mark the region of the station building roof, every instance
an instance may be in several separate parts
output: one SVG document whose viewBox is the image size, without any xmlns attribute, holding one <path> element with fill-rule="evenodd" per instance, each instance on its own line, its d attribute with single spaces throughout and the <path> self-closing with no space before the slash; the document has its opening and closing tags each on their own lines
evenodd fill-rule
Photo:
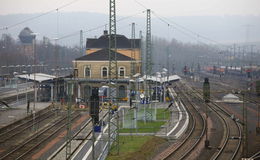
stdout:
<svg viewBox="0 0 260 160">
<path fill-rule="evenodd" d="M 109 61 L 109 49 L 102 49 L 100 50 L 87 55 L 85 55 L 74 60 L 77 61 Z M 120 61 L 131 61 L 132 59 L 133 58 L 124 55 L 120 53 L 116 52 L 117 53 L 117 60 Z M 114 54 L 116 53 L 113 51 L 111 52 Z"/>
<path fill-rule="evenodd" d="M 55 76 L 42 73 L 35 73 L 35 79 L 37 82 L 41 82 L 55 79 L 57 77 Z M 23 74 L 21 75 L 17 75 L 18 78 L 26 79 L 29 80 L 34 81 L 34 74 Z"/>
<path fill-rule="evenodd" d="M 105 30 L 103 35 L 98 38 L 88 38 L 86 43 L 86 47 L 87 49 L 92 48 L 108 48 L 109 46 L 109 35 L 107 31 Z M 131 48 L 131 44 L 132 40 L 134 40 L 135 48 L 140 48 L 140 39 L 129 39 L 123 35 L 116 34 L 117 43 L 117 47 L 118 49 L 123 48 Z"/>
<path fill-rule="evenodd" d="M 147 80 L 151 80 L 151 81 L 163 83 L 166 82 L 176 81 L 182 79 L 177 75 L 169 75 L 169 79 L 167 76 L 163 77 L 159 77 L 161 78 L 154 76 L 147 76 Z M 146 76 L 143 76 L 143 79 L 146 79 Z"/>
</svg>

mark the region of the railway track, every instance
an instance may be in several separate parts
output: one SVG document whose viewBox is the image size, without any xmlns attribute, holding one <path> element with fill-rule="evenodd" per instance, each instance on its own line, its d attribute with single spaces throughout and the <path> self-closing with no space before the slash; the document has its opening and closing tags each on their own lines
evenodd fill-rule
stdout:
<svg viewBox="0 0 260 160">
<path fill-rule="evenodd" d="M 37 150 L 40 145 L 46 143 L 44 142 L 48 142 L 53 136 L 61 131 L 65 128 L 66 124 L 66 118 L 64 115 L 64 117 L 55 122 L 51 125 L 48 126 L 41 130 L 40 130 L 34 134 L 34 135 L 27 139 L 23 142 L 15 147 L 2 153 L 1 152 L 0 158 L 1 160 L 4 159 L 25 159 L 35 150 Z M 80 113 L 76 113 L 76 112 L 72 114 L 72 118 L 73 116 L 72 121 L 80 116 Z"/>
<path fill-rule="evenodd" d="M 55 114 L 53 111 L 49 110 L 48 110 L 42 114 L 37 115 L 35 118 L 35 123 L 32 118 L 29 119 L 25 121 L 17 124 L 10 127 L 8 127 L 2 130 L 0 134 L 0 149 L 3 145 L 5 146 L 4 142 L 5 143 L 11 140 L 12 141 L 16 141 L 20 138 L 21 134 L 29 136 L 31 132 L 31 130 L 36 123 L 38 127 L 40 124 L 40 123 L 44 125 L 46 121 L 50 121 L 50 119 L 55 119 Z"/>
<path fill-rule="evenodd" d="M 10 130 L 15 129 L 15 128 L 20 126 L 32 120 L 32 115 L 28 116 L 22 119 L 16 121 L 8 125 L 1 128 L 0 129 L 0 137 L 1 135 L 2 134 L 9 131 Z M 51 106 L 50 106 L 46 108 L 37 112 L 36 111 L 35 117 L 36 119 L 42 115 L 43 115 L 51 109 Z"/>
<path fill-rule="evenodd" d="M 239 150 L 241 145 L 242 139 L 242 133 L 241 126 L 237 121 L 232 119 L 230 114 L 221 107 L 215 103 L 214 102 L 210 102 L 212 103 L 208 104 L 209 108 L 215 113 L 217 114 L 220 119 L 221 117 L 222 122 L 224 123 L 225 129 L 226 130 L 224 136 L 223 140 L 219 148 L 218 152 L 217 152 L 213 155 L 211 159 L 215 159 L 214 160 L 218 159 L 223 160 L 227 159 L 228 160 L 239 159 L 240 155 L 239 154 Z M 203 101 L 202 94 L 201 92 L 190 87 L 186 85 L 186 87 L 189 87 L 192 91 L 191 93 L 196 97 Z"/>
<path fill-rule="evenodd" d="M 72 157 L 79 149 L 84 143 L 85 142 L 91 138 L 90 136 L 92 135 L 92 128 L 91 117 L 81 128 L 81 129 L 74 134 L 70 140 L 69 143 L 72 143 L 73 140 L 78 140 L 77 137 L 83 130 L 87 130 L 87 132 L 85 136 L 86 137 L 79 139 L 82 141 L 78 144 L 77 144 L 75 148 L 73 148 L 73 149 L 70 156 L 67 158 L 72 158 Z M 48 158 L 48 160 L 52 160 L 56 158 L 57 158 L 58 155 L 62 153 L 62 152 L 65 148 L 67 144 L 67 142 L 65 142 L 55 153 Z M 100 115 L 103 119 L 107 117 L 108 113 L 107 111 L 104 115 Z M 101 114 L 101 111 L 100 112 Z"/>
<path fill-rule="evenodd" d="M 181 138 L 182 140 L 174 144 L 168 148 L 158 156 L 154 159 L 181 159 L 179 160 L 184 159 L 188 157 L 189 155 L 196 147 L 202 139 L 205 133 L 206 125 L 205 119 L 202 115 L 196 108 L 189 98 L 180 90 L 177 91 L 181 93 L 182 93 L 181 99 L 182 103 L 186 106 L 190 119 L 190 124 L 187 131 L 186 130 L 185 136 Z"/>
<path fill-rule="evenodd" d="M 6 103 L 11 107 L 15 106 L 16 104 L 17 106 L 17 95 L 13 95 L 13 96 L 2 98 L 0 95 L 0 100 L 5 102 Z M 25 93 L 21 93 L 18 95 L 19 101 L 25 101 L 23 102 L 27 103 L 25 99 L 26 99 L 26 95 Z M 33 100 L 32 98 L 33 94 L 32 92 L 28 92 L 28 100 L 32 101 Z M 2 104 L 0 104 L 0 107 L 4 107 L 4 105 Z"/>
<path fill-rule="evenodd" d="M 250 157 L 250 159 L 255 160 L 256 160 L 260 159 L 260 151 L 258 151 L 258 152 L 254 154 L 254 155 Z"/>
<path fill-rule="evenodd" d="M 240 94 L 236 94 L 240 99 L 244 99 L 243 98 L 247 101 L 254 104 L 260 104 L 260 102 L 257 98 L 255 94 L 254 96 L 248 89 L 246 84 L 242 83 L 242 85 L 240 84 L 230 84 L 230 82 L 220 81 L 222 80 L 218 79 L 211 75 L 205 74 L 210 77 L 211 77 L 211 84 L 217 85 L 219 91 L 216 92 L 224 93 L 228 93 L 232 92 L 235 93 L 240 92 L 244 91 L 245 95 L 244 97 Z M 241 82 L 241 79 L 234 79 L 237 81 Z M 237 88 L 243 88 L 245 89 L 240 90 Z M 219 85 L 224 87 L 222 87 L 220 88 Z M 246 82 L 245 80 L 242 81 Z M 222 89 L 223 88 L 225 89 Z"/>
</svg>

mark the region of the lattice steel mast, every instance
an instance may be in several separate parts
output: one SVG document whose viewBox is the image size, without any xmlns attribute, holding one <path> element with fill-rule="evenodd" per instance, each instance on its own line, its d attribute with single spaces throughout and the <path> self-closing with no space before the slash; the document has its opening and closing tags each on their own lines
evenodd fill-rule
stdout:
<svg viewBox="0 0 260 160">
<path fill-rule="evenodd" d="M 150 98 L 149 100 L 151 101 L 151 94 L 150 89 L 151 87 L 149 81 L 147 81 L 149 75 L 150 76 L 151 76 L 152 68 L 152 59 L 151 42 L 151 14 L 150 9 L 147 9 L 147 21 L 146 26 L 147 24 L 146 33 L 146 56 L 145 63 L 146 61 L 145 70 L 146 79 L 145 82 L 145 97 L 148 98 L 148 97 Z M 152 106 L 146 103 L 149 101 L 146 101 L 145 104 L 146 106 L 144 107 L 145 117 L 144 119 L 146 124 L 146 120 L 148 116 L 150 116 L 152 120 L 152 113 L 148 110 L 145 109 L 149 107 L 147 106 Z"/>
<path fill-rule="evenodd" d="M 117 60 L 117 55 L 116 34 L 116 5 L 115 0 L 110 0 L 109 9 L 109 88 L 110 86 L 109 93 L 109 98 L 111 103 L 110 103 L 109 107 L 108 128 L 108 152 L 113 143 L 117 150 L 117 153 L 119 153 L 119 145 L 118 128 L 119 124 L 118 119 L 118 112 L 114 113 L 117 115 L 112 115 L 112 105 L 114 105 L 118 106 L 117 98 L 119 97 L 118 94 L 118 88 L 117 81 L 118 77 Z M 116 118 L 115 119 L 115 120 L 112 119 Z"/>
<path fill-rule="evenodd" d="M 152 58 L 151 43 L 151 14 L 150 9 L 147 9 L 147 19 L 146 34 L 146 75 L 147 75 L 151 76 L 152 68 Z"/>
<path fill-rule="evenodd" d="M 141 60 L 141 65 L 142 63 L 140 70 L 140 72 L 143 76 L 144 72 L 145 67 L 144 69 L 145 65 L 145 57 L 144 59 L 145 56 L 143 50 L 143 42 L 142 44 L 143 37 L 141 29 L 139 32 L 140 44 L 139 42 L 140 48 L 140 57 L 139 57 Z"/>
<path fill-rule="evenodd" d="M 136 67 L 135 63 L 136 64 L 135 49 L 135 23 L 132 23 L 131 39 L 131 56 L 132 60 L 131 61 L 131 73 L 130 77 L 132 78 L 133 76 L 136 72 Z"/>
</svg>

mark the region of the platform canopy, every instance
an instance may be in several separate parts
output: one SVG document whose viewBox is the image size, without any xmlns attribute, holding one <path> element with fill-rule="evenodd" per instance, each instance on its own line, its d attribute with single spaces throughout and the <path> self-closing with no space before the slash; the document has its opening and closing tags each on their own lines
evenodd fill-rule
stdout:
<svg viewBox="0 0 260 160">
<path fill-rule="evenodd" d="M 222 100 L 225 102 L 238 103 L 239 103 L 243 102 L 238 99 L 240 98 L 230 93 L 228 94 L 224 96 L 223 96 Z"/>
<path fill-rule="evenodd" d="M 35 73 L 35 81 L 40 82 L 51 80 L 55 79 L 57 77 L 55 76 L 42 73 Z M 34 81 L 34 74 L 23 74 L 21 75 L 17 75 L 16 77 L 29 80 L 32 81 Z"/>
<path fill-rule="evenodd" d="M 150 81 L 158 82 L 162 83 L 167 82 L 177 81 L 181 79 L 178 75 L 170 75 L 168 78 L 167 76 L 161 77 L 151 76 L 147 76 L 147 80 L 152 80 Z M 144 81 L 146 78 L 146 76 L 143 76 Z"/>
</svg>

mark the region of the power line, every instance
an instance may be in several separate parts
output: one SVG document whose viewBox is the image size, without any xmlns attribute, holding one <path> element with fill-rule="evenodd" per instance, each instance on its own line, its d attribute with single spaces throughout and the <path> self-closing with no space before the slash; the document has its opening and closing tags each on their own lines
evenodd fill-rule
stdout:
<svg viewBox="0 0 260 160">
<path fill-rule="evenodd" d="M 169 26 L 174 27 L 174 29 L 178 30 L 178 31 L 187 36 L 194 39 L 198 39 L 196 38 L 199 37 L 210 42 L 212 42 L 219 45 L 223 46 L 225 45 L 221 44 L 218 42 L 207 37 L 193 31 L 171 20 L 165 18 L 159 15 L 152 10 L 152 14 L 155 16 L 164 23 L 165 23 Z M 147 7 L 143 4 L 139 2 L 136 0 L 134 0 L 135 2 L 144 8 L 147 9 Z M 198 41 L 204 44 L 206 44 L 200 41 Z M 185 30 L 186 32 L 182 31 Z"/>
<path fill-rule="evenodd" d="M 175 29 L 179 29 L 177 28 L 178 27 L 181 28 L 183 30 L 184 30 L 197 37 L 199 37 L 208 41 L 215 43 L 219 45 L 221 45 L 220 43 L 207 37 L 193 31 L 173 21 L 165 18 L 159 15 L 153 11 L 151 12 L 160 20 L 168 25 L 172 25 L 175 26 L 173 25 L 178 26 L 176 27 L 175 28 Z"/>
<path fill-rule="evenodd" d="M 108 24 L 109 23 L 107 23 L 87 30 L 83 31 L 83 33 L 91 32 L 99 29 L 102 28 L 106 27 Z M 134 13 L 134 14 L 129 16 L 123 17 L 117 20 L 116 22 L 119 22 L 133 17 L 141 13 L 145 13 L 145 11 L 141 11 L 141 12 Z M 73 32 L 67 35 L 65 35 L 59 38 L 59 40 L 64 39 L 78 35 L 79 33 L 80 32 L 77 31 Z M 124 26 L 119 29 L 126 27 Z"/>
<path fill-rule="evenodd" d="M 146 11 L 148 8 L 146 6 L 136 0 L 134 0 L 134 1 L 144 8 Z"/>
<path fill-rule="evenodd" d="M 59 7 L 55 9 L 53 9 L 39 15 L 32 17 L 29 18 L 21 21 L 17 23 L 7 26 L 0 28 L 0 30 L 6 30 L 14 27 L 27 22 L 41 17 L 47 15 L 51 13 L 59 10 L 71 5 L 72 4 L 80 0 L 74 0 L 70 2 Z"/>
</svg>

